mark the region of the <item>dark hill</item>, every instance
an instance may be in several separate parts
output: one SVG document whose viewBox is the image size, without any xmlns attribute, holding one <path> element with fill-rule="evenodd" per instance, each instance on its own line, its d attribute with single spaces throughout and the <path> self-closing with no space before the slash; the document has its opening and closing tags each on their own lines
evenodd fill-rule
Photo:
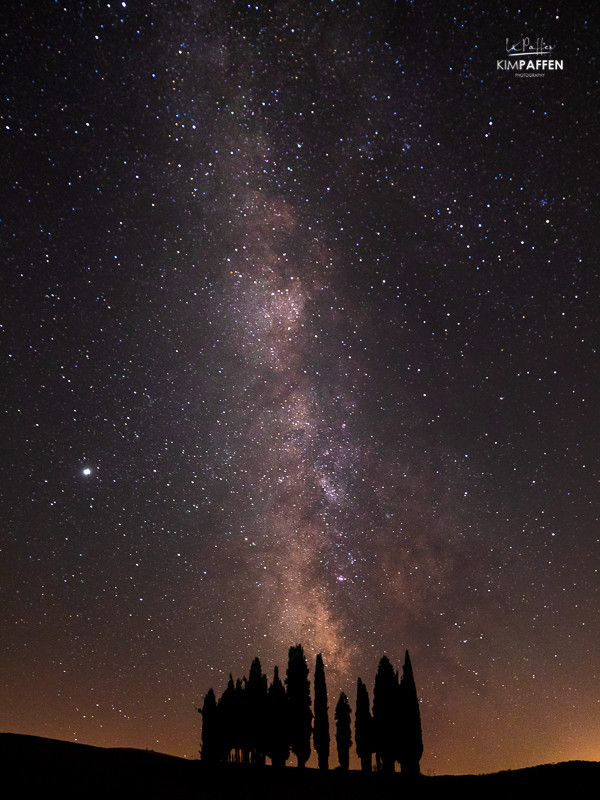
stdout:
<svg viewBox="0 0 600 800">
<path fill-rule="evenodd" d="M 22 798 L 54 796 L 84 800 L 124 800 L 130 798 L 149 800 L 228 800 L 232 798 L 243 800 L 333 800 L 351 800 L 417 797 L 421 800 L 435 799 L 446 800 L 449 795 L 459 798 L 506 798 L 510 800 L 568 792 L 576 796 L 594 796 L 600 781 L 600 762 L 568 762 L 484 775 L 422 777 L 409 784 L 398 773 L 392 776 L 368 775 L 353 771 L 344 773 L 334 770 L 324 773 L 311 769 L 300 771 L 292 767 L 279 772 L 269 767 L 259 770 L 234 766 L 208 771 L 202 763 L 154 752 L 131 749 L 103 748 L 38 737 L 5 733 L 0 735 L 0 747 L 3 784 L 10 788 L 8 796 Z"/>
</svg>

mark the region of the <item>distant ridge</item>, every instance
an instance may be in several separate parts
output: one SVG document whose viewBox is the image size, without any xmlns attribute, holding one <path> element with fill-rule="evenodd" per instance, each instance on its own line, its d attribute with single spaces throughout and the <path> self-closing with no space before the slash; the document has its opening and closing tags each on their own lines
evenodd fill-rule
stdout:
<svg viewBox="0 0 600 800">
<path fill-rule="evenodd" d="M 205 800 L 330 800 L 333 794 L 346 800 L 377 800 L 393 796 L 410 798 L 447 800 L 449 789 L 461 800 L 465 798 L 531 798 L 553 790 L 552 794 L 568 792 L 577 796 L 594 796 L 600 783 L 600 762 L 574 761 L 543 765 L 485 775 L 418 777 L 418 787 L 410 784 L 398 773 L 388 776 L 350 771 L 345 773 L 335 770 L 321 772 L 315 769 L 297 770 L 294 766 L 278 771 L 268 767 L 257 769 L 229 766 L 210 771 L 198 760 L 189 760 L 153 751 L 130 748 L 106 748 L 23 734 L 0 733 L 0 764 L 3 784 L 12 788 L 3 796 L 16 798 L 43 797 L 56 793 L 59 797 L 83 800 Z"/>
</svg>

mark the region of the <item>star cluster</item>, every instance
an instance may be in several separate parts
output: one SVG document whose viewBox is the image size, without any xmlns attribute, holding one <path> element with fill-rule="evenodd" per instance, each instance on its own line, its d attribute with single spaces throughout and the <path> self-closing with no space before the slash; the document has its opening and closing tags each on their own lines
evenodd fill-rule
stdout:
<svg viewBox="0 0 600 800">
<path fill-rule="evenodd" d="M 301 641 L 311 660 L 322 651 L 332 703 L 341 689 L 353 700 L 358 674 L 371 686 L 380 655 L 400 659 L 409 646 L 422 703 L 426 772 L 488 771 L 571 758 L 598 759 L 598 451 L 596 201 L 597 78 L 587 4 L 558 3 L 529 17 L 500 3 L 328 2 L 47 3 L 41 11 L 19 6 L 7 28 L 3 60 L 4 238 L 2 525 L 2 729 L 102 744 L 145 747 L 195 757 L 199 740 L 197 706 L 210 686 L 222 692 L 229 673 L 244 675 L 256 654 L 271 677 L 274 664 L 284 670 L 289 646 Z M 530 80 L 495 70 L 507 37 L 544 36 L 564 55 L 565 69 Z"/>
</svg>

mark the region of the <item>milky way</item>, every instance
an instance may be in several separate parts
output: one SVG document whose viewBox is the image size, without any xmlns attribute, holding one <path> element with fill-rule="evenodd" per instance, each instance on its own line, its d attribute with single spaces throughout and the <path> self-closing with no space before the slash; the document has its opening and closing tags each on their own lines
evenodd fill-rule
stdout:
<svg viewBox="0 0 600 800">
<path fill-rule="evenodd" d="M 6 34 L 4 130 L 5 259 L 3 341 L 2 681 L 1 728 L 98 744 L 149 747 L 194 758 L 201 734 L 196 708 L 210 687 L 218 694 L 259 655 L 269 678 L 276 663 L 284 672 L 289 645 L 303 643 L 313 672 L 316 653 L 324 656 L 331 708 L 342 689 L 354 703 L 357 676 L 371 688 L 380 656 L 387 652 L 397 669 L 409 647 L 422 706 L 426 772 L 484 771 L 573 758 L 598 758 L 598 651 L 597 186 L 594 48 L 585 10 L 560 3 L 529 18 L 498 3 L 467 3 L 452 10 L 431 2 L 216 4 L 206 2 L 66 4 L 15 14 Z M 496 69 L 510 41 L 526 35 L 550 41 L 565 68 L 534 78 Z"/>
</svg>

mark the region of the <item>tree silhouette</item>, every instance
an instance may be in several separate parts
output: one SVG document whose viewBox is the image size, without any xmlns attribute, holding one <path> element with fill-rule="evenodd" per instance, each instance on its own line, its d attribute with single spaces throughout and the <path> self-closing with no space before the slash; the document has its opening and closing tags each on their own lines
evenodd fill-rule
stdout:
<svg viewBox="0 0 600 800">
<path fill-rule="evenodd" d="M 219 723 L 220 735 L 220 755 L 219 760 L 232 761 L 240 760 L 236 748 L 236 740 L 235 736 L 237 728 L 235 687 L 231 673 L 226 688 L 218 702 L 217 710 Z"/>
<path fill-rule="evenodd" d="M 264 766 L 265 758 L 266 717 L 267 687 L 267 677 L 262 672 L 260 660 L 257 656 L 252 662 L 247 683 L 248 742 L 250 749 L 252 763 Z"/>
<path fill-rule="evenodd" d="M 202 708 L 198 710 L 202 715 L 201 760 L 209 765 L 213 765 L 219 762 L 220 738 L 219 721 L 217 711 L 217 703 L 213 689 L 211 687 L 205 697 Z"/>
<path fill-rule="evenodd" d="M 373 732 L 373 720 L 370 712 L 368 691 L 360 676 L 357 681 L 357 692 L 355 722 L 355 738 L 357 754 L 361 761 L 361 770 L 370 772 L 372 768 L 372 754 L 374 749 Z"/>
<path fill-rule="evenodd" d="M 384 655 L 380 660 L 375 680 L 373 706 L 373 715 L 375 739 L 375 749 L 378 771 L 380 768 L 384 772 L 393 772 L 396 754 L 397 708 L 397 696 L 398 678 L 388 658 Z"/>
<path fill-rule="evenodd" d="M 310 755 L 311 749 L 310 740 L 312 724 L 310 685 L 308 678 L 308 668 L 301 644 L 289 648 L 286 679 L 289 719 L 289 733 L 291 749 L 297 757 L 298 768 L 303 768 Z"/>
<path fill-rule="evenodd" d="M 423 751 L 422 735 L 419 703 L 409 654 L 406 650 L 402 679 L 399 688 L 399 698 L 398 709 L 400 720 L 400 730 L 398 760 L 400 761 L 402 773 L 410 775 L 420 775 L 420 768 L 419 764 Z"/>
<path fill-rule="evenodd" d="M 247 692 L 247 678 L 237 679 L 235 686 L 235 710 L 234 715 L 235 725 L 234 732 L 235 736 L 234 745 L 237 751 L 237 761 L 246 764 L 250 762 L 250 744 L 248 703 Z"/>
<path fill-rule="evenodd" d="M 349 766 L 349 753 L 352 742 L 351 731 L 351 709 L 346 695 L 342 692 L 335 709 L 336 731 L 336 739 L 338 758 L 340 766 L 342 770 L 348 770 Z"/>
<path fill-rule="evenodd" d="M 266 752 L 274 767 L 280 768 L 284 767 L 290 752 L 289 744 L 288 705 L 285 688 L 279 676 L 279 670 L 275 665 L 273 681 L 268 691 L 267 704 L 267 719 Z"/>
<path fill-rule="evenodd" d="M 327 770 L 330 750 L 330 739 L 327 694 L 326 683 L 322 655 L 318 654 L 316 658 L 315 674 L 314 679 L 314 729 L 313 734 L 314 746 L 318 756 L 318 764 L 320 769 Z"/>
<path fill-rule="evenodd" d="M 330 752 L 330 740 L 327 689 L 322 654 L 316 656 L 314 696 L 315 710 L 313 732 L 309 670 L 301 644 L 289 648 L 285 686 L 276 667 L 270 688 L 258 657 L 252 661 L 248 678 L 233 680 L 231 673 L 226 688 L 218 701 L 212 688 L 206 694 L 202 707 L 201 760 L 208 765 L 232 762 L 264 766 L 267 755 L 275 767 L 283 768 L 292 751 L 296 756 L 299 769 L 305 767 L 311 752 L 311 732 L 320 770 L 327 770 Z M 371 771 L 374 752 L 378 771 L 393 772 L 397 760 L 402 773 L 409 776 L 419 776 L 423 745 L 419 702 L 409 653 L 406 649 L 401 681 L 386 655 L 381 658 L 375 678 L 372 713 L 369 708 L 369 693 L 360 677 L 357 681 L 355 730 L 356 749 L 363 772 Z M 341 770 L 349 769 L 349 751 L 352 743 L 350 706 L 346 695 L 342 692 L 335 709 L 337 751 Z"/>
</svg>

